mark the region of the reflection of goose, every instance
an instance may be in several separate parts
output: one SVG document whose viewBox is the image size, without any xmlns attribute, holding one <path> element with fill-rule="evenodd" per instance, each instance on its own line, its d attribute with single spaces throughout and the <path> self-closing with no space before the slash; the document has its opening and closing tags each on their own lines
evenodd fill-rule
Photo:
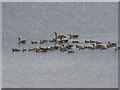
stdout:
<svg viewBox="0 0 120 90">
<path fill-rule="evenodd" d="M 18 44 L 25 44 L 26 42 L 26 40 L 22 40 L 19 38 L 17 39 L 19 40 Z"/>
</svg>

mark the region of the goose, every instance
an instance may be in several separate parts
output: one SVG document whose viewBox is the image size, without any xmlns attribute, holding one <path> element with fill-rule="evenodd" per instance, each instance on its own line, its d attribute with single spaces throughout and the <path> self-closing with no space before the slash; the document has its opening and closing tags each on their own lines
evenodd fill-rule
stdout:
<svg viewBox="0 0 120 90">
<path fill-rule="evenodd" d="M 19 42 L 18 40 L 18 44 L 25 44 L 27 40 L 21 40 L 21 38 L 18 38 Z"/>
<path fill-rule="evenodd" d="M 61 40 L 65 43 L 69 41 L 70 40 Z"/>
<path fill-rule="evenodd" d="M 68 54 L 71 53 L 76 53 L 73 51 L 69 51 L 68 49 Z"/>
<path fill-rule="evenodd" d="M 58 40 L 55 38 L 51 39 L 53 40 L 49 40 L 49 42 L 56 42 Z M 44 42 L 43 41 L 43 43 L 44 43 Z"/>
<path fill-rule="evenodd" d="M 117 44 L 116 43 L 112 43 L 109 41 L 108 40 L 108 44 L 114 47 L 116 47 Z"/>
<path fill-rule="evenodd" d="M 60 46 L 58 46 L 54 45 L 54 47 L 56 50 L 60 48 Z"/>
<path fill-rule="evenodd" d="M 35 49 L 34 48 L 30 48 L 30 49 L 27 50 L 29 51 L 34 51 Z"/>
<path fill-rule="evenodd" d="M 82 50 L 86 48 L 80 47 L 79 46 L 79 50 Z"/>
<path fill-rule="evenodd" d="M 90 41 L 85 40 L 85 43 L 90 43 Z"/>
<path fill-rule="evenodd" d="M 40 48 L 35 50 L 37 53 L 41 52 L 41 49 Z"/>
<path fill-rule="evenodd" d="M 96 45 L 96 49 L 99 49 L 105 46 L 98 44 L 100 45 Z"/>
<path fill-rule="evenodd" d="M 58 33 L 54 32 L 55 36 L 57 36 L 57 34 Z"/>
<path fill-rule="evenodd" d="M 116 47 L 118 45 L 116 43 L 112 43 L 108 42 L 107 48 L 112 47 Z"/>
<path fill-rule="evenodd" d="M 92 44 L 94 48 L 94 46 L 96 45 Z"/>
<path fill-rule="evenodd" d="M 72 41 L 72 43 L 81 43 L 78 41 Z"/>
<path fill-rule="evenodd" d="M 20 51 L 20 49 L 12 48 L 12 50 L 13 52 L 18 51 Z"/>
<path fill-rule="evenodd" d="M 50 51 L 55 50 L 55 49 L 56 48 L 51 46 L 49 49 Z"/>
<path fill-rule="evenodd" d="M 95 50 L 97 48 L 95 47 L 89 47 L 90 50 Z"/>
<path fill-rule="evenodd" d="M 84 46 L 84 48 L 89 48 L 89 46 Z"/>
<path fill-rule="evenodd" d="M 90 40 L 90 43 L 95 43 L 97 41 L 94 41 Z"/>
<path fill-rule="evenodd" d="M 70 38 L 76 38 L 80 35 L 73 35 L 69 34 L 68 35 L 72 37 Z"/>
<path fill-rule="evenodd" d="M 112 47 L 112 45 L 108 44 L 107 47 L 108 48 Z"/>
<path fill-rule="evenodd" d="M 65 38 L 67 37 L 63 35 L 58 35 L 57 38 L 59 38 L 61 41 L 64 37 Z"/>
<path fill-rule="evenodd" d="M 60 47 L 60 51 L 64 52 L 68 50 L 67 49 L 66 47 Z"/>
<path fill-rule="evenodd" d="M 100 50 L 103 50 L 108 49 L 104 46 L 100 48 L 102 49 Z"/>
<path fill-rule="evenodd" d="M 102 44 L 102 42 L 100 42 L 96 41 L 96 44 Z"/>
<path fill-rule="evenodd" d="M 31 44 L 37 44 L 39 42 L 31 41 Z"/>
<path fill-rule="evenodd" d="M 120 47 L 116 47 L 115 50 L 115 51 L 120 49 Z"/>
<path fill-rule="evenodd" d="M 23 52 L 28 50 L 26 49 L 22 49 Z"/>
<path fill-rule="evenodd" d="M 76 38 L 80 35 L 74 35 L 68 34 L 70 37 L 70 39 L 75 38 Z"/>
<path fill-rule="evenodd" d="M 82 48 L 82 46 L 76 45 L 76 48 Z"/>
<path fill-rule="evenodd" d="M 44 40 L 46 39 L 42 40 L 43 43 L 48 42 L 48 40 Z"/>
<path fill-rule="evenodd" d="M 44 41 L 40 40 L 40 44 L 44 43 Z"/>
<path fill-rule="evenodd" d="M 73 47 L 73 45 L 68 43 L 67 45 L 70 47 Z"/>
<path fill-rule="evenodd" d="M 43 52 L 47 52 L 47 49 L 42 49 L 39 51 Z"/>
</svg>

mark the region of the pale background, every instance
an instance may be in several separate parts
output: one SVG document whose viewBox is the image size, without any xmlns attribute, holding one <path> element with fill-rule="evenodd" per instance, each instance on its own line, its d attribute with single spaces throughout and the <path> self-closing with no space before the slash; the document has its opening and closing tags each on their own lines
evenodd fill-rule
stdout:
<svg viewBox="0 0 120 90">
<path fill-rule="evenodd" d="M 114 33 L 110 34 L 110 36 L 113 35 L 113 36 L 112 36 L 113 38 L 109 37 L 109 35 L 107 36 L 107 39 L 104 39 L 103 41 L 108 40 L 108 39 L 112 41 L 116 41 L 117 42 L 117 37 L 115 37 L 114 35 L 117 35 L 117 31 L 116 32 L 117 28 L 115 28 L 115 26 L 114 26 L 115 24 L 112 24 L 113 25 L 113 29 L 116 31 Z M 114 21 L 114 23 L 116 22 L 117 23 L 116 21 L 117 21 L 117 18 L 115 17 L 113 19 L 109 19 Z M 115 12 L 112 14 L 112 16 L 108 16 L 108 19 L 109 17 L 113 17 L 114 16 L 114 14 L 117 14 L 117 12 Z M 94 83 L 93 86 L 90 86 L 90 87 L 94 87 Z M 15 86 L 15 87 L 19 87 L 19 85 L 18 86 Z M 105 34 L 106 37 L 107 33 Z M 117 7 L 114 7 L 116 9 Z M 59 86 L 62 87 L 62 85 Z M 101 87 L 98 85 L 98 87 Z M 23 86 L 23 87 L 26 87 L 26 86 Z M 91 38 L 94 37 L 92 36 Z M 96 37 L 97 40 L 98 38 Z M 28 85 L 29 88 L 30 86 Z M 89 38 L 89 36 L 87 36 Z M 115 64 L 117 63 L 115 62 Z M 115 80 L 117 80 L 117 78 Z M 75 86 L 73 85 L 73 87 Z M 113 8 L 113 7 L 110 7 Z M 111 28 L 112 31 L 112 28 Z M 97 33 L 96 33 L 97 36 Z M 116 58 L 117 61 L 117 58 Z M 30 72 L 27 72 L 30 73 Z M 117 71 L 116 74 L 117 74 Z M 114 83 L 117 84 L 117 83 Z M 105 87 L 105 86 L 102 86 Z M 59 30 L 58 31 L 59 32 Z M 93 64 L 93 65 L 95 65 Z M 116 68 L 117 69 L 117 67 Z M 78 69 L 76 68 L 76 69 Z M 14 85 L 13 86 L 14 87 Z M 43 86 L 44 87 L 44 85 Z M 69 85 L 68 86 L 69 87 Z M 83 86 L 84 87 L 84 85 Z M 109 85 L 108 86 L 109 87 Z M 34 6 L 34 5 L 33 5 Z M 114 5 L 113 6 L 114 6 Z M 107 9 L 108 10 L 108 9 Z M 110 9 L 111 10 L 111 9 Z M 114 10 L 113 11 L 114 11 Z M 108 23 L 107 23 L 108 24 Z M 91 27 L 91 26 L 90 26 Z M 112 26 L 111 26 L 112 27 Z M 13 27 L 14 28 L 14 27 Z M 67 33 L 67 32 L 66 32 Z M 84 33 L 84 32 L 83 32 Z M 52 34 L 51 34 L 52 35 Z M 24 35 L 23 35 L 24 36 Z M 17 36 L 16 36 L 17 37 Z M 84 37 L 83 37 L 84 38 Z M 86 39 L 86 38 L 85 38 Z M 99 39 L 100 39 L 100 38 Z M 6 46 L 7 47 L 7 46 Z M 106 53 L 106 52 L 105 52 Z M 116 55 L 116 54 L 115 54 Z M 106 58 L 106 57 L 105 58 Z M 114 57 L 113 57 L 114 58 Z M 86 59 L 85 59 L 86 60 Z M 68 62 L 67 63 L 68 63 Z M 112 64 L 111 64 L 112 65 Z M 115 67 L 114 68 L 115 68 Z M 84 76 L 84 75 L 83 75 Z M 113 80 L 114 81 L 114 80 Z M 21 81 L 22 82 L 22 81 Z M 39 81 L 38 81 L 39 82 Z M 9 86 L 9 85 L 8 85 Z M 22 85 L 21 85 L 22 86 Z M 49 86 L 49 85 L 48 86 Z M 50 85 L 51 86 L 51 85 Z M 36 87 L 36 86 L 35 86 Z M 54 87 L 54 86 L 53 86 Z M 78 86 L 79 87 L 79 86 Z M 89 86 L 88 86 L 89 87 Z M 114 86 L 113 87 L 114 87 Z M 115 87 L 116 87 L 116 86 Z"/>
</svg>

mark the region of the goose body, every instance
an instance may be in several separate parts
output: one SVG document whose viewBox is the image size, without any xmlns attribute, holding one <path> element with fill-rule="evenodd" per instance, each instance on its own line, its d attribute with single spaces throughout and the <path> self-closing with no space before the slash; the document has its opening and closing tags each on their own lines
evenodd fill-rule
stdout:
<svg viewBox="0 0 120 90">
<path fill-rule="evenodd" d="M 18 38 L 19 42 L 18 40 L 18 44 L 25 44 L 27 40 L 21 40 L 21 38 Z"/>
<path fill-rule="evenodd" d="M 78 38 L 79 35 L 74 35 L 68 34 L 70 37 L 70 39 L 74 38 Z"/>
<path fill-rule="evenodd" d="M 39 42 L 31 41 L 31 44 L 37 44 Z"/>
<path fill-rule="evenodd" d="M 85 40 L 85 43 L 90 43 L 90 41 Z"/>
<path fill-rule="evenodd" d="M 76 53 L 73 51 L 68 51 L 68 54 L 72 53 Z"/>
<path fill-rule="evenodd" d="M 79 43 L 79 41 L 72 41 L 72 43 Z"/>
<path fill-rule="evenodd" d="M 12 48 L 12 50 L 13 52 L 18 51 L 20 51 L 20 49 Z"/>
<path fill-rule="evenodd" d="M 23 52 L 28 50 L 26 49 L 22 49 Z"/>
</svg>

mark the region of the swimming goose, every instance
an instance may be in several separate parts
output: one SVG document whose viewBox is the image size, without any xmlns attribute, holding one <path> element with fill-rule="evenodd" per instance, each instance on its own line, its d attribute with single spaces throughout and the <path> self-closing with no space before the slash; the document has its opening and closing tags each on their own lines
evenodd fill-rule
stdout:
<svg viewBox="0 0 120 90">
<path fill-rule="evenodd" d="M 80 50 L 86 49 L 83 47 L 79 47 L 79 51 Z"/>
<path fill-rule="evenodd" d="M 90 43 L 95 43 L 97 41 L 94 41 L 90 40 Z"/>
<path fill-rule="evenodd" d="M 69 51 L 68 49 L 68 54 L 71 53 L 76 53 L 73 51 Z"/>
<path fill-rule="evenodd" d="M 96 41 L 96 44 L 102 44 L 102 42 L 100 42 Z"/>
<path fill-rule="evenodd" d="M 55 36 L 57 36 L 57 34 L 58 33 L 54 32 Z"/>
<path fill-rule="evenodd" d="M 82 48 L 82 46 L 76 45 L 76 48 Z"/>
<path fill-rule="evenodd" d="M 108 49 L 104 46 L 100 48 L 102 49 L 100 50 L 103 50 Z"/>
<path fill-rule="evenodd" d="M 72 41 L 72 43 L 81 43 L 78 41 Z"/>
<path fill-rule="evenodd" d="M 37 44 L 39 42 L 31 41 L 31 44 Z"/>
<path fill-rule="evenodd" d="M 120 49 L 120 47 L 116 47 L 115 50 L 115 51 Z"/>
<path fill-rule="evenodd" d="M 90 43 L 90 41 L 85 40 L 85 43 Z"/>
<path fill-rule="evenodd" d="M 19 42 L 18 40 L 18 44 L 25 44 L 27 40 L 21 40 L 21 38 L 18 38 Z"/>
<path fill-rule="evenodd" d="M 118 45 L 116 43 L 112 43 L 109 41 L 108 40 L 108 45 L 112 47 L 116 47 Z"/>
<path fill-rule="evenodd" d="M 70 39 L 74 38 L 78 38 L 79 35 L 74 35 L 68 34 L 70 37 Z"/>
<path fill-rule="evenodd" d="M 22 49 L 23 52 L 28 50 L 26 49 Z"/>
<path fill-rule="evenodd" d="M 18 51 L 20 51 L 20 49 L 12 48 L 12 50 L 13 52 Z"/>
</svg>

